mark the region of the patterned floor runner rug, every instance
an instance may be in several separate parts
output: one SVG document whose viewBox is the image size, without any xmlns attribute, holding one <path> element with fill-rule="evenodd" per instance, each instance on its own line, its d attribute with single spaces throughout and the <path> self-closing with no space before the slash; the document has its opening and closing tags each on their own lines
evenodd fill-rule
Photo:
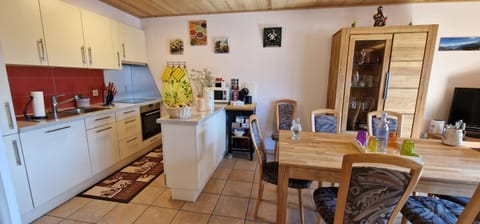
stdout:
<svg viewBox="0 0 480 224">
<path fill-rule="evenodd" d="M 113 201 L 127 203 L 131 200 L 144 188 L 163 172 L 163 155 L 161 146 L 159 146 L 115 173 L 78 195 L 84 197 Z"/>
</svg>

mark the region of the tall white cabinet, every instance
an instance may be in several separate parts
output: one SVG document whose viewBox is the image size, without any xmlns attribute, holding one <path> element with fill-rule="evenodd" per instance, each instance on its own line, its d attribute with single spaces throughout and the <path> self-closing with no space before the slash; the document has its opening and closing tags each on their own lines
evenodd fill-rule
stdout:
<svg viewBox="0 0 480 224">
<path fill-rule="evenodd" d="M 48 65 L 48 60 L 46 52 L 46 48 L 40 16 L 40 12 L 38 0 L 0 0 L 0 39 L 3 43 L 4 63 L 9 64 L 47 65 Z"/>
</svg>

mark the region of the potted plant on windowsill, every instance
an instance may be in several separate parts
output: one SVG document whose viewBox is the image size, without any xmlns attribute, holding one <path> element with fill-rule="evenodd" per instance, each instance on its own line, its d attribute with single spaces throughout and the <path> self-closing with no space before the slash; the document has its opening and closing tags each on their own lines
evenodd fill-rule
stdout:
<svg viewBox="0 0 480 224">
<path fill-rule="evenodd" d="M 192 94 L 192 90 L 185 69 L 178 67 L 174 69 L 169 66 L 168 65 L 162 76 L 162 81 L 163 85 L 162 92 L 162 96 L 163 102 L 171 118 L 190 118 L 191 116 Z"/>
</svg>

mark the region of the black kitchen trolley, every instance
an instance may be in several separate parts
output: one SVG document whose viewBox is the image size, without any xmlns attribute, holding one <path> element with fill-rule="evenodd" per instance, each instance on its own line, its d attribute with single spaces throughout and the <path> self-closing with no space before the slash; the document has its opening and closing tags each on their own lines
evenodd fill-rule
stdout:
<svg viewBox="0 0 480 224">
<path fill-rule="evenodd" d="M 249 157 L 252 161 L 254 150 L 253 143 L 250 135 L 249 128 L 249 124 L 248 120 L 251 114 L 255 114 L 256 106 L 254 103 L 240 106 L 236 106 L 228 105 L 225 107 L 226 113 L 226 128 L 228 159 L 232 158 L 232 152 L 235 151 L 245 152 L 249 152 Z"/>
</svg>

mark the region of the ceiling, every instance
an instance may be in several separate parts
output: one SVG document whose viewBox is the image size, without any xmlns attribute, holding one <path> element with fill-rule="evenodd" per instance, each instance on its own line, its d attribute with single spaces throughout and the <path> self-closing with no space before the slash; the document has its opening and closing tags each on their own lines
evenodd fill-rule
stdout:
<svg viewBox="0 0 480 224">
<path fill-rule="evenodd" d="M 100 0 L 100 1 L 112 6 L 139 18 L 143 18 L 186 15 L 211 14 L 222 13 L 258 11 L 311 8 L 334 7 L 359 6 L 372 5 L 380 5 L 406 3 L 443 2 L 476 1 L 474 0 Z"/>
</svg>

